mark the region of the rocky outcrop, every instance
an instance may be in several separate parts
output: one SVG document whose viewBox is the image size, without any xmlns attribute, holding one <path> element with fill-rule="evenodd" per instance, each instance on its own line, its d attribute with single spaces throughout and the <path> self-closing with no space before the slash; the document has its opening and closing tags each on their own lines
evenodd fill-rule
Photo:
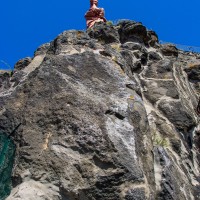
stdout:
<svg viewBox="0 0 200 200">
<path fill-rule="evenodd" d="M 195 111 L 198 99 L 199 78 L 198 74 L 200 60 L 198 54 L 184 52 L 177 49 L 172 45 L 161 45 L 155 32 L 147 30 L 142 24 L 131 21 L 121 21 L 115 26 L 102 23 L 98 23 L 86 32 L 80 31 L 65 31 L 49 44 L 42 45 L 36 52 L 33 59 L 28 58 L 19 62 L 12 76 L 7 79 L 6 86 L 1 85 L 0 102 L 0 127 L 2 132 L 9 133 L 21 122 L 21 127 L 11 136 L 16 145 L 16 154 L 12 177 L 12 184 L 13 188 L 7 200 L 37 199 L 74 200 L 138 200 L 142 199 L 152 200 L 156 199 L 163 200 L 196 200 L 200 199 L 199 171 L 200 157 L 200 138 L 199 119 Z"/>
<path fill-rule="evenodd" d="M 8 71 L 3 70 L 1 71 L 0 72 L 0 91 L 6 90 L 10 88 L 11 86 L 10 81 L 11 73 L 8 69 Z"/>
</svg>

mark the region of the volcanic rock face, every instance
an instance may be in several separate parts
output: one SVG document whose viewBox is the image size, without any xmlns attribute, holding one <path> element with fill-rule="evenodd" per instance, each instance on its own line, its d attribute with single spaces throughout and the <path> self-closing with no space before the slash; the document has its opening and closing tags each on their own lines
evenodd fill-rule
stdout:
<svg viewBox="0 0 200 200">
<path fill-rule="evenodd" d="M 27 58 L 17 63 L 14 73 L 11 78 L 0 76 L 0 124 L 1 132 L 10 133 L 19 123 L 23 123 L 12 137 L 16 145 L 16 154 L 12 177 L 12 184 L 13 188 L 6 200 L 20 200 L 31 199 L 44 200 L 48 199 L 59 200 L 148 200 L 196 200 L 200 199 L 199 171 L 200 157 L 200 137 L 199 120 L 195 110 L 198 100 L 199 80 L 199 68 L 200 62 L 199 55 L 180 51 L 172 45 L 160 45 L 156 34 L 146 29 L 142 24 L 131 21 L 122 21 L 115 26 L 102 23 L 97 24 L 86 32 L 80 31 L 65 31 L 49 44 L 43 45 L 36 51 L 33 59 Z"/>
</svg>

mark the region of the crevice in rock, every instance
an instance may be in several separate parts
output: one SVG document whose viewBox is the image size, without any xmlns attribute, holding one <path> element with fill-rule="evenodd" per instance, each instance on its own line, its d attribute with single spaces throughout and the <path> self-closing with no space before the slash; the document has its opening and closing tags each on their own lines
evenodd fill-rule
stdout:
<svg viewBox="0 0 200 200">
<path fill-rule="evenodd" d="M 67 191 L 65 188 L 61 187 L 60 188 L 61 200 L 75 200 L 79 199 L 78 197 L 78 193 L 77 195 L 76 193 L 71 191 Z"/>
<path fill-rule="evenodd" d="M 93 160 L 95 164 L 95 165 L 104 170 L 111 169 L 109 168 L 113 169 L 116 169 L 116 167 L 112 162 L 108 161 L 102 160 L 98 157 L 95 155 L 93 158 Z"/>
<path fill-rule="evenodd" d="M 113 115 L 119 119 L 122 120 L 126 117 L 121 114 L 117 112 L 110 110 L 108 110 L 104 113 L 107 115 Z"/>
<path fill-rule="evenodd" d="M 196 126 L 194 125 L 193 125 L 189 127 L 188 126 L 187 133 L 184 137 L 187 144 L 190 150 L 192 149 L 194 145 L 194 140 L 193 142 L 194 138 L 193 139 L 194 135 L 194 131 Z"/>
</svg>

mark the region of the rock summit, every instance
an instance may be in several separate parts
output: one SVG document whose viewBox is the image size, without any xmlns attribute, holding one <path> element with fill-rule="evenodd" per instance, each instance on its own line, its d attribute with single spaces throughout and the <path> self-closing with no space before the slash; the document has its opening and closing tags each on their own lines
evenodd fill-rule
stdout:
<svg viewBox="0 0 200 200">
<path fill-rule="evenodd" d="M 73 30 L 63 32 L 50 43 L 44 44 L 36 50 L 33 58 L 25 58 L 16 63 L 15 68 L 12 75 L 5 73 L 0 73 L 0 132 L 6 137 L 20 122 L 21 125 L 11 137 L 16 149 L 14 163 L 12 167 L 12 174 L 5 176 L 11 181 L 12 191 L 5 199 L 10 200 L 109 200 L 200 200 L 200 135 L 199 118 L 196 112 L 200 86 L 200 54 L 180 51 L 172 44 L 159 44 L 157 34 L 139 23 L 127 20 L 123 20 L 115 25 L 104 23 L 97 23 L 85 32 Z M 14 162 L 4 162 L 4 168 L 8 166 Z M 1 142 L 0 151 L 5 144 Z"/>
</svg>

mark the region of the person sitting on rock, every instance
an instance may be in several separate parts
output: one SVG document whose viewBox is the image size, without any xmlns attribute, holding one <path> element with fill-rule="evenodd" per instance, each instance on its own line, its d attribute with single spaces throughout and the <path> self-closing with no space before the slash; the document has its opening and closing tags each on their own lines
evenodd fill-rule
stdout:
<svg viewBox="0 0 200 200">
<path fill-rule="evenodd" d="M 91 28 L 96 22 L 105 22 L 107 21 L 104 16 L 105 14 L 105 13 L 103 8 L 99 8 L 97 7 L 98 3 L 98 0 L 90 0 L 90 9 L 86 12 L 85 16 L 87 25 L 87 28 Z"/>
</svg>

